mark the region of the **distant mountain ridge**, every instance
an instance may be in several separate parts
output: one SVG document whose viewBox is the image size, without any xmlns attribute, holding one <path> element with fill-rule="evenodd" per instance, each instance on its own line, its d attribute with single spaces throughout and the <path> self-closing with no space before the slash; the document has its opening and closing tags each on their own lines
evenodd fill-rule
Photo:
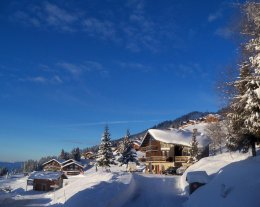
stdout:
<svg viewBox="0 0 260 207">
<path fill-rule="evenodd" d="M 209 114 L 217 114 L 213 112 L 204 112 L 194 111 L 180 117 L 173 120 L 167 120 L 160 123 L 150 128 L 151 129 L 163 129 L 174 128 L 178 128 L 183 122 L 187 122 L 189 120 L 195 120 L 203 117 L 208 115 Z M 132 139 L 140 138 L 143 137 L 148 130 L 148 129 L 142 132 L 135 134 L 130 137 Z"/>
<path fill-rule="evenodd" d="M 25 162 L 0 162 L 0 167 L 6 167 L 9 171 L 14 170 L 22 169 L 23 167 L 23 163 Z"/>
</svg>

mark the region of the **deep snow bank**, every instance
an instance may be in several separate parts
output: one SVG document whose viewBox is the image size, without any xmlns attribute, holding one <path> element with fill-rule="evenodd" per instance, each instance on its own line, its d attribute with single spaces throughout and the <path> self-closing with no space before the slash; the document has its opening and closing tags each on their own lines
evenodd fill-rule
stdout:
<svg viewBox="0 0 260 207">
<path fill-rule="evenodd" d="M 186 176 L 188 172 L 195 171 L 206 171 L 207 173 L 210 177 L 210 179 L 214 179 L 213 178 L 220 169 L 229 164 L 235 162 L 245 159 L 252 155 L 249 153 L 242 154 L 237 152 L 233 153 L 229 153 L 225 153 L 214 156 L 204 158 L 199 161 L 188 168 L 185 172 L 181 177 L 180 182 L 180 188 L 185 192 L 183 193 L 188 194 L 187 187 L 188 187 L 188 183 L 186 181 Z"/>
<path fill-rule="evenodd" d="M 226 207 L 244 207 L 248 206 L 253 207 L 259 207 L 260 183 L 260 156 L 258 156 L 253 158 L 251 157 L 245 160 L 240 161 L 229 164 L 222 168 L 213 178 L 208 184 L 202 187 L 193 193 L 185 204 L 186 207 Z"/>
</svg>

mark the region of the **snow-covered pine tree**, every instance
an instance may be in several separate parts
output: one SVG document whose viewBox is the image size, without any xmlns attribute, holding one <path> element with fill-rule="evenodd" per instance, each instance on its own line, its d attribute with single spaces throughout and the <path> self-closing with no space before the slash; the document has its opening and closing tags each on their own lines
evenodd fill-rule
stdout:
<svg viewBox="0 0 260 207">
<path fill-rule="evenodd" d="M 102 137 L 101 140 L 101 144 L 99 146 L 97 162 L 97 166 L 105 167 L 109 167 L 111 166 L 109 165 L 114 163 L 113 159 L 112 146 L 110 139 L 110 135 L 108 126 L 106 126 Z"/>
<path fill-rule="evenodd" d="M 122 141 L 121 140 L 118 146 L 118 150 L 117 151 L 121 154 L 122 154 L 126 147 L 127 142 L 129 142 L 130 135 L 130 131 L 127 129 L 126 135 Z"/>
<path fill-rule="evenodd" d="M 196 162 L 198 159 L 199 154 L 198 143 L 196 136 L 197 134 L 197 129 L 193 129 L 191 144 L 190 154 L 191 158 L 191 162 Z"/>
<path fill-rule="evenodd" d="M 239 68 L 240 72 L 238 79 L 233 83 L 237 90 L 237 94 L 233 99 L 230 106 L 230 111 L 227 116 L 229 121 L 229 129 L 230 133 L 227 140 L 229 149 L 234 150 L 241 149 L 239 150 L 247 151 L 251 147 L 253 156 L 256 156 L 255 143 L 260 137 L 260 3 L 246 3 L 243 8 L 243 12 L 245 16 L 242 33 L 247 41 L 243 46 L 243 61 Z"/>
<path fill-rule="evenodd" d="M 118 160 L 121 164 L 121 165 L 125 164 L 127 165 L 126 168 L 127 168 L 129 162 L 135 162 L 137 164 L 139 163 L 138 158 L 136 151 L 133 147 L 133 142 L 129 139 L 130 135 L 130 133 L 128 129 L 127 132 L 122 144 L 123 148 L 121 155 L 121 156 Z"/>
<path fill-rule="evenodd" d="M 217 122 L 213 122 L 208 124 L 206 130 L 206 132 L 210 138 L 214 147 L 213 153 L 215 154 L 219 151 L 221 154 L 222 152 L 222 146 L 225 145 L 226 141 L 226 139 L 225 139 L 227 135 L 226 130 L 227 132 L 225 125 L 226 125 L 226 121 L 219 121 Z"/>
</svg>

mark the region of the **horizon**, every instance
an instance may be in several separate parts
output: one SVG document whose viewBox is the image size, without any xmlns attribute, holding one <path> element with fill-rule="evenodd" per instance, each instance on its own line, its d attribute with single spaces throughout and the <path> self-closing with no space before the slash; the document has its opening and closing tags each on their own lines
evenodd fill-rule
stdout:
<svg viewBox="0 0 260 207">
<path fill-rule="evenodd" d="M 173 120 L 192 111 L 217 111 L 222 107 L 216 92 L 215 86 L 226 67 L 237 63 L 239 45 L 232 38 L 234 34 L 230 24 L 239 10 L 232 1 L 220 0 L 208 2 L 190 0 L 183 2 L 165 0 L 161 3 L 144 0 L 113 1 L 109 0 L 85 1 L 42 1 L 12 0 L 1 2 L 0 22 L 2 26 L 0 57 L 0 122 L 1 126 L 0 135 L 1 142 L 0 151 L 0 161 L 9 161 L 37 159 L 49 155 L 58 155 L 62 149 L 69 151 L 78 146 L 80 149 L 99 144 L 105 125 L 109 126 L 112 140 L 124 136 L 128 128 L 133 135 L 165 120 Z"/>
</svg>

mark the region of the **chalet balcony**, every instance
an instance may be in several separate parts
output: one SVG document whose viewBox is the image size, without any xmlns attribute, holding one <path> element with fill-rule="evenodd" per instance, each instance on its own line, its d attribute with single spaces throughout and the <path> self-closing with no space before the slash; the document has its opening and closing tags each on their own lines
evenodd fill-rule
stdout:
<svg viewBox="0 0 260 207">
<path fill-rule="evenodd" d="M 166 161 L 166 156 L 149 156 L 151 157 L 146 157 L 146 161 Z"/>
<path fill-rule="evenodd" d="M 141 149 L 147 152 L 152 151 L 158 151 L 158 146 L 146 146 L 148 147 L 144 147 Z"/>
<path fill-rule="evenodd" d="M 186 163 L 189 161 L 190 157 L 191 156 L 175 156 L 175 162 Z"/>
<path fill-rule="evenodd" d="M 170 162 L 185 163 L 187 163 L 189 160 L 190 156 L 175 156 L 174 158 L 170 157 L 162 156 L 149 156 L 151 157 L 146 157 L 146 161 L 154 162 L 159 161 L 161 161 L 166 162 L 164 161 Z"/>
</svg>

